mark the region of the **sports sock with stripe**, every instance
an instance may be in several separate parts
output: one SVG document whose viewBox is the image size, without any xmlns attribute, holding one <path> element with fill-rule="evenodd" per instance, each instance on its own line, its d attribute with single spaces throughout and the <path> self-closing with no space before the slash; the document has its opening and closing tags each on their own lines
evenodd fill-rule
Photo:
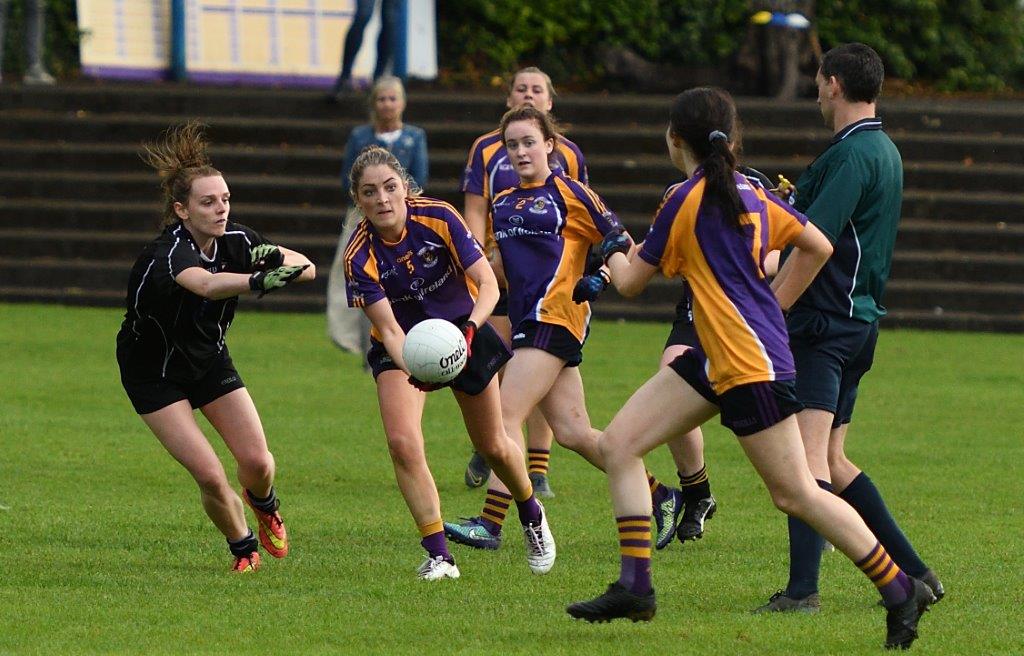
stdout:
<svg viewBox="0 0 1024 656">
<path fill-rule="evenodd" d="M 692 475 L 686 475 L 677 471 L 684 500 L 690 502 L 711 497 L 710 484 L 705 465 Z"/>
<path fill-rule="evenodd" d="M 512 496 L 506 493 L 494 489 L 488 488 L 484 505 L 481 514 L 481 523 L 488 532 L 496 536 L 501 533 L 502 527 L 510 505 L 513 500 Z"/>
<path fill-rule="evenodd" d="M 438 519 L 418 526 L 421 537 L 421 545 L 428 553 L 431 558 L 443 557 L 446 561 L 453 562 L 455 561 L 448 550 L 443 527 L 442 519 Z"/>
<path fill-rule="evenodd" d="M 907 600 L 913 589 L 913 584 L 907 576 L 892 559 L 879 541 L 866 556 L 855 563 L 872 581 L 881 595 L 885 606 L 890 608 Z"/>
<path fill-rule="evenodd" d="M 550 450 L 529 448 L 528 451 L 528 473 L 538 473 L 546 476 L 549 470 Z"/>
<path fill-rule="evenodd" d="M 650 564 L 651 560 L 651 518 L 642 516 L 624 516 L 617 518 L 621 565 L 619 583 L 628 590 L 639 595 L 646 595 L 652 591 Z"/>
</svg>

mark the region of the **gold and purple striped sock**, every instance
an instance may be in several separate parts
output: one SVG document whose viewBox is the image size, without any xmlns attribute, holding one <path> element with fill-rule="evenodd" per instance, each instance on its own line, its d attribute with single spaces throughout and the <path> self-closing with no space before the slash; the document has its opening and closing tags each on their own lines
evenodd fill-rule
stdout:
<svg viewBox="0 0 1024 656">
<path fill-rule="evenodd" d="M 651 592 L 651 516 L 624 516 L 616 518 L 619 539 L 621 566 L 619 583 L 634 594 L 645 595 Z"/>
<path fill-rule="evenodd" d="M 512 496 L 506 493 L 493 489 L 488 488 L 484 504 L 481 514 L 481 524 L 493 535 L 500 535 L 503 523 L 513 500 Z"/>
<path fill-rule="evenodd" d="M 546 449 L 540 449 L 528 448 L 528 473 L 538 473 L 546 476 L 548 472 L 549 468 L 550 450 Z"/>
<path fill-rule="evenodd" d="M 908 577 L 896 564 L 891 558 L 879 541 L 866 557 L 856 562 L 857 567 L 863 571 L 872 581 L 881 595 L 885 606 L 891 607 L 906 601 L 912 590 L 912 584 Z"/>
<path fill-rule="evenodd" d="M 711 496 L 709 481 L 706 469 L 706 466 L 702 466 L 696 473 L 689 475 L 685 475 L 680 472 L 678 473 L 681 489 L 684 499 L 691 500 L 703 499 Z"/>
<path fill-rule="evenodd" d="M 432 559 L 441 556 L 446 560 L 453 561 L 453 560 L 447 548 L 442 519 L 439 518 L 435 520 L 418 526 L 421 537 L 421 544 L 428 553 Z"/>
<path fill-rule="evenodd" d="M 668 497 L 669 493 L 669 489 L 660 482 L 650 471 L 646 471 L 649 487 L 654 505 L 658 505 Z"/>
</svg>

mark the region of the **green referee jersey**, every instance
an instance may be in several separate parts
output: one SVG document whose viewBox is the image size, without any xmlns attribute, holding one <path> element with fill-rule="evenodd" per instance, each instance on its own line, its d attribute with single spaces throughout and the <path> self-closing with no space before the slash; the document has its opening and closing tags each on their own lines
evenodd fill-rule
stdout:
<svg viewBox="0 0 1024 656">
<path fill-rule="evenodd" d="M 866 322 L 873 322 L 887 312 L 880 302 L 890 273 L 894 245 L 901 212 L 903 180 L 902 160 L 899 151 L 883 130 L 881 119 L 869 118 L 851 124 L 835 135 L 827 149 L 810 165 L 797 181 L 796 209 L 804 213 L 833 242 L 834 252 L 797 304 L 849 317 Z"/>
</svg>

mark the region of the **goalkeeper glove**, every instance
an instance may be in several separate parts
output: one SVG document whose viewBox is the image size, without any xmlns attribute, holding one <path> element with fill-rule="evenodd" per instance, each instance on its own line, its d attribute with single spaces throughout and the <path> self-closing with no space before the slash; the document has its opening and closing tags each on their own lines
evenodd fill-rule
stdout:
<svg viewBox="0 0 1024 656">
<path fill-rule="evenodd" d="M 594 302 L 607 287 L 610 281 L 608 275 L 601 269 L 597 273 L 584 276 L 577 282 L 573 290 L 572 299 L 576 304 L 580 304 L 584 302 Z"/>
<path fill-rule="evenodd" d="M 607 264 L 610 257 L 616 253 L 628 254 L 632 245 L 632 241 L 624 229 L 617 232 L 610 232 L 606 234 L 600 245 L 600 251 L 603 262 Z"/>
<path fill-rule="evenodd" d="M 285 286 L 301 275 L 303 271 L 310 266 L 306 265 L 281 266 L 268 271 L 258 271 L 252 274 L 249 279 L 249 285 L 251 290 L 260 292 L 258 298 L 262 298 L 266 293 Z"/>
<path fill-rule="evenodd" d="M 268 271 L 283 266 L 284 260 L 284 255 L 278 246 L 271 244 L 261 244 L 254 247 L 250 250 L 250 254 L 253 271 Z"/>
</svg>

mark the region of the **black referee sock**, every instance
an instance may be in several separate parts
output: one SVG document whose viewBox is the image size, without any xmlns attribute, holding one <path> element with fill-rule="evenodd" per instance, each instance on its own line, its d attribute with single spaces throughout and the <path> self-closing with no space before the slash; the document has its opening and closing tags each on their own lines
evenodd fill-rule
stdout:
<svg viewBox="0 0 1024 656">
<path fill-rule="evenodd" d="M 818 591 L 820 568 L 824 539 L 806 523 L 794 517 L 788 517 L 790 557 L 790 568 L 789 579 L 786 589 L 786 596 L 792 599 L 802 599 Z M 816 480 L 818 486 L 832 493 L 833 488 L 830 482 Z"/>
<path fill-rule="evenodd" d="M 889 511 L 880 493 L 869 477 L 862 471 L 839 495 L 843 499 L 857 511 L 899 568 L 911 576 L 919 578 L 925 574 L 928 569 Z"/>
<path fill-rule="evenodd" d="M 265 513 L 273 513 L 278 510 L 280 503 L 276 496 L 275 489 L 271 485 L 268 496 L 264 497 L 259 497 L 252 493 L 250 490 L 246 489 L 246 493 L 253 507 Z"/>
<path fill-rule="evenodd" d="M 234 541 L 227 539 L 229 549 L 233 556 L 240 557 L 246 556 L 258 550 L 258 543 L 256 537 L 250 528 L 247 536 Z"/>
</svg>

